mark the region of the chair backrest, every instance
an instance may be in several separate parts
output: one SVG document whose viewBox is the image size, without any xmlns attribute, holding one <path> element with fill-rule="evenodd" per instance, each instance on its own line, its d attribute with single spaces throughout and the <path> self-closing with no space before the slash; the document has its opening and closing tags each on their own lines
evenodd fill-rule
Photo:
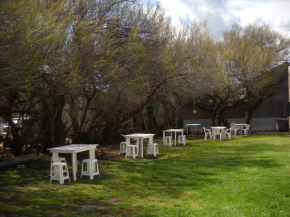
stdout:
<svg viewBox="0 0 290 217">
<path fill-rule="evenodd" d="M 237 123 L 231 123 L 230 126 L 230 128 L 234 129 L 236 124 Z"/>
<path fill-rule="evenodd" d="M 249 130 L 249 129 L 251 125 L 249 124 L 247 124 L 245 129 L 248 130 Z"/>
</svg>

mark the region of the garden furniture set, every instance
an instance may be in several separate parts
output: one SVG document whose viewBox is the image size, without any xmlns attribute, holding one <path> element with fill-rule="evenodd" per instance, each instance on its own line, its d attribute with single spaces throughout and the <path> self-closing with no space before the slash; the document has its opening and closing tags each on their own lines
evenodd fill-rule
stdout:
<svg viewBox="0 0 290 217">
<path fill-rule="evenodd" d="M 242 124 L 231 123 L 230 127 L 229 129 L 225 129 L 227 128 L 223 126 L 215 126 L 210 128 L 212 129 L 207 129 L 204 127 L 203 126 L 204 134 L 204 139 L 206 140 L 209 135 L 210 140 L 211 139 L 216 140 L 217 136 L 219 136 L 220 140 L 224 140 L 226 137 L 227 136 L 229 140 L 231 139 L 231 135 L 234 134 L 235 136 L 239 134 L 240 135 L 250 135 L 250 126 L 249 124 L 241 123 Z"/>
<path fill-rule="evenodd" d="M 64 180 L 67 179 L 70 181 L 67 164 L 65 158 L 60 158 L 59 155 L 61 153 L 70 153 L 72 157 L 72 168 L 73 180 L 76 181 L 77 179 L 76 172 L 77 174 L 77 153 L 88 151 L 89 151 L 89 158 L 82 161 L 82 166 L 81 177 L 84 175 L 89 176 L 91 180 L 96 175 L 100 176 L 97 159 L 95 159 L 95 150 L 98 145 L 99 144 L 70 144 L 72 145 L 67 145 L 48 149 L 52 154 L 50 173 L 50 183 L 52 180 L 56 180 L 60 182 L 60 184 L 64 184 Z"/>
<path fill-rule="evenodd" d="M 89 176 L 92 180 L 96 175 L 100 176 L 97 159 L 95 159 L 95 150 L 98 144 L 72 144 L 59 147 L 47 149 L 52 153 L 52 156 L 50 170 L 50 182 L 56 180 L 63 184 L 66 179 L 70 180 L 67 163 L 65 158 L 58 157 L 60 153 L 70 153 L 72 158 L 72 169 L 73 181 L 77 180 L 76 172 L 77 174 L 77 153 L 89 151 L 89 158 L 82 161 L 81 177 L 84 176 Z M 120 149 L 119 154 L 125 154 L 125 158 L 132 157 L 134 160 L 137 156 L 144 157 L 143 149 L 144 139 L 148 139 L 150 141 L 147 145 L 147 151 L 146 155 L 150 154 L 156 156 L 159 152 L 157 143 L 153 143 L 153 138 L 155 134 L 136 133 L 132 134 L 124 135 L 126 141 L 120 143 Z M 209 136 L 209 138 L 214 140 L 218 137 L 223 141 L 228 135 L 228 139 L 231 139 L 231 133 L 235 135 L 239 134 L 250 135 L 250 125 L 246 124 L 237 124 L 233 123 L 229 129 L 222 126 L 215 126 L 210 129 L 203 127 L 205 139 Z M 179 144 L 186 145 L 186 137 L 183 133 L 183 129 L 170 129 L 166 130 L 163 130 L 163 146 L 170 146 Z M 186 127 L 195 126 L 195 127 L 201 124 L 187 124 Z M 132 139 L 137 143 L 130 143 Z M 173 133 L 174 135 L 174 141 L 173 138 Z"/>
</svg>

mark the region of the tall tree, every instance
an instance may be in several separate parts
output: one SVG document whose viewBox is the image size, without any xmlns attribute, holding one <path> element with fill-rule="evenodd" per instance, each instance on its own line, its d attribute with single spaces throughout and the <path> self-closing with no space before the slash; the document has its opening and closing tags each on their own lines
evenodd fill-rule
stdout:
<svg viewBox="0 0 290 217">
<path fill-rule="evenodd" d="M 38 88 L 46 88 L 38 82 L 44 77 L 48 77 L 49 57 L 59 54 L 59 48 L 63 44 L 61 32 L 67 22 L 63 17 L 65 6 L 65 2 L 57 1 L 58 2 L 45 1 L 27 0 L 25 1 L 1 1 L 0 30 L 1 51 L 0 56 L 0 86 L 4 99 L 2 102 L 6 103 L 0 105 L 1 112 L 7 114 L 9 122 L 12 127 L 13 141 L 12 148 L 18 155 L 25 140 L 22 138 L 24 130 L 19 135 L 19 129 L 15 127 L 12 118 L 12 113 L 29 113 L 39 99 L 35 96 Z"/>
<path fill-rule="evenodd" d="M 285 79 L 285 71 L 281 70 L 272 70 L 272 69 L 286 60 L 289 53 L 288 49 L 290 45 L 290 40 L 286 37 L 272 30 L 265 24 L 261 26 L 254 24 L 250 24 L 243 28 L 235 24 L 230 31 L 224 33 L 224 44 L 226 48 L 224 54 L 226 59 L 226 63 L 224 67 L 226 73 L 231 77 L 233 82 L 238 83 L 241 87 L 236 91 L 239 91 L 243 97 L 246 107 L 245 122 L 249 123 L 254 112 L 258 107 L 267 97 L 273 93 L 274 87 Z"/>
</svg>

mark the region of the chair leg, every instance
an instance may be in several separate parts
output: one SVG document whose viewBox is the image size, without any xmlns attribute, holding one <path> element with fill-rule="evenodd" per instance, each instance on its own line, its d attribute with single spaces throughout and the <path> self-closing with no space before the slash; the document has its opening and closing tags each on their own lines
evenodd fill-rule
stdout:
<svg viewBox="0 0 290 217">
<path fill-rule="evenodd" d="M 52 180 L 51 181 L 52 175 L 52 166 L 51 164 L 50 171 L 50 184 Z"/>
<path fill-rule="evenodd" d="M 70 181 L 69 173 L 68 170 L 68 166 L 66 165 L 64 166 L 65 170 L 65 171 L 68 177 L 69 183 Z"/>
<path fill-rule="evenodd" d="M 126 145 L 126 149 L 125 158 L 127 158 L 128 152 L 128 147 Z"/>
<path fill-rule="evenodd" d="M 98 162 L 96 162 L 96 166 L 98 173 L 99 178 L 100 177 L 100 173 L 98 165 Z"/>
<path fill-rule="evenodd" d="M 133 157 L 134 160 L 136 156 L 135 155 L 135 147 L 132 147 Z"/>
<path fill-rule="evenodd" d="M 61 166 L 59 166 L 60 180 L 60 184 L 64 184 L 64 180 L 63 171 L 63 167 Z"/>
</svg>

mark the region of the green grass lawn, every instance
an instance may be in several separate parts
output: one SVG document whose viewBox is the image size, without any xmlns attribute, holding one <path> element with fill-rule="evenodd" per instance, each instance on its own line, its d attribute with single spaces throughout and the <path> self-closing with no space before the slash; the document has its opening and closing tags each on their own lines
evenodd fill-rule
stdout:
<svg viewBox="0 0 290 217">
<path fill-rule="evenodd" d="M 49 184 L 49 161 L 36 161 L 27 165 L 23 168 L 13 168 L 0 171 L 0 216 L 153 216 L 229 216 L 233 217 L 268 216 L 290 216 L 290 137 L 286 135 L 270 135 L 264 136 L 235 137 L 230 141 L 212 141 L 195 138 L 187 141 L 187 146 L 169 147 L 159 147 L 160 154 L 158 158 L 130 159 L 99 161 L 101 177 L 90 180 L 86 177 L 75 182 L 65 181 L 65 185 L 60 185 L 56 182 Z"/>
</svg>

